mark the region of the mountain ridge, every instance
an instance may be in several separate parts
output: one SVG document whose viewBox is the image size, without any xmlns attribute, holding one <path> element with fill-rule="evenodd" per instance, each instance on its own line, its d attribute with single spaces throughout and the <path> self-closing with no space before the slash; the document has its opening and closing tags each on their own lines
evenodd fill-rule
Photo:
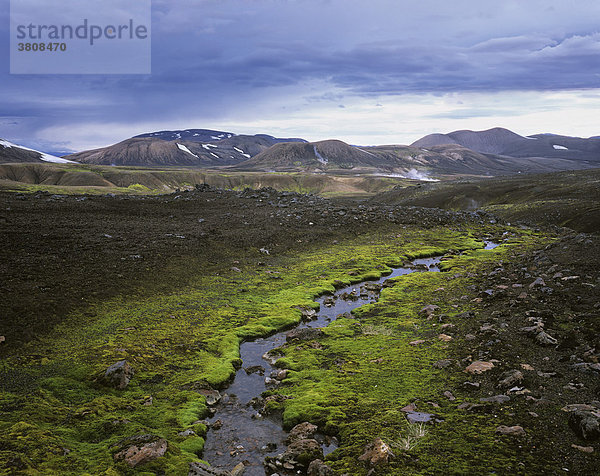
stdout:
<svg viewBox="0 0 600 476">
<path fill-rule="evenodd" d="M 442 145 L 457 144 L 480 153 L 494 154 L 519 158 L 532 157 L 538 157 L 581 160 L 596 161 L 600 162 L 600 139 L 596 137 L 584 138 L 566 136 L 554 134 L 538 134 L 527 136 L 522 136 L 504 128 L 497 127 L 482 131 L 460 130 L 444 134 L 436 133 L 425 136 L 410 145 L 414 147 L 425 148 Z"/>
<path fill-rule="evenodd" d="M 249 135 L 237 134 L 207 129 L 189 129 L 178 131 L 164 131 L 142 134 L 106 147 L 70 154 L 68 158 L 77 162 L 98 165 L 161 166 L 183 166 L 216 167 L 234 165 L 250 158 L 278 143 L 299 142 L 304 139 L 281 139 L 265 134 Z"/>
<path fill-rule="evenodd" d="M 165 167 L 177 166 L 207 168 L 225 168 L 233 171 L 272 171 L 324 173 L 330 171 L 359 174 L 379 173 L 406 176 L 411 172 L 415 175 L 474 175 L 485 176 L 581 169 L 600 166 L 600 138 L 595 136 L 587 139 L 556 134 L 536 134 L 526 137 L 504 128 L 497 127 L 483 131 L 459 130 L 445 134 L 432 133 L 408 145 L 357 146 L 335 139 L 311 142 L 298 138 L 279 138 L 266 134 L 247 135 L 209 129 L 166 130 L 142 134 L 109 146 L 68 155 L 54 161 L 69 160 L 76 163 L 102 165 Z M 43 162 L 43 153 L 24 148 L 19 151 L 12 145 L 0 149 L 2 162 Z"/>
</svg>

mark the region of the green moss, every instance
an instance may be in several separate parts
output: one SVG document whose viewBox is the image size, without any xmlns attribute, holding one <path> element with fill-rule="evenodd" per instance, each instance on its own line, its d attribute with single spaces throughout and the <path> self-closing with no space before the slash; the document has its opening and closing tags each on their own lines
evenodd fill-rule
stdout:
<svg viewBox="0 0 600 476">
<path fill-rule="evenodd" d="M 191 436 L 189 437 L 179 445 L 181 450 L 191 454 L 195 457 L 200 457 L 204 447 L 205 440 L 200 437 Z"/>
<path fill-rule="evenodd" d="M 448 383 L 448 374 L 434 367 L 433 363 L 446 357 L 454 342 L 447 344 L 438 339 L 437 321 L 420 314 L 419 309 L 433 303 L 441 308 L 436 314 L 454 315 L 470 309 L 460 298 L 472 281 L 467 274 L 449 276 L 443 273 L 414 273 L 393 279 L 393 287 L 383 289 L 378 302 L 360 307 L 353 312 L 355 319 L 338 319 L 325 328 L 317 351 L 314 345 L 297 345 L 284 348 L 285 356 L 277 364 L 293 370 L 284 385 L 273 392 L 291 397 L 278 406 L 283 409 L 284 423 L 288 428 L 301 421 L 312 421 L 324 431 L 338 433 L 343 446 L 328 457 L 329 462 L 337 471 L 360 475 L 367 474 L 367 468 L 357 461 L 366 443 L 379 436 L 393 447 L 398 456 L 385 470 L 385 474 L 411 475 L 416 474 L 487 474 L 491 471 L 501 474 L 519 472 L 524 464 L 533 473 L 543 474 L 543 464 L 538 464 L 531 455 L 520 455 L 517 447 L 497 438 L 494 431 L 498 423 L 493 415 L 466 414 L 441 396 Z M 541 236 L 526 234 L 509 240 L 505 246 L 490 250 L 467 251 L 445 262 L 448 269 L 462 268 L 472 271 L 488 270 L 503 259 L 514 259 L 511 254 L 540 242 Z M 444 422 L 431 427 L 410 453 L 401 448 L 409 431 L 404 415 L 399 409 L 412 402 L 417 402 L 418 410 L 442 415 Z M 475 248 L 481 248 L 484 244 L 473 240 L 468 243 Z M 417 345 L 409 344 L 416 339 L 425 339 L 424 343 Z M 419 252 L 407 255 L 413 257 Z"/>
<path fill-rule="evenodd" d="M 128 192 L 139 192 L 146 193 L 151 191 L 151 189 L 141 184 L 137 183 L 128 186 L 127 189 Z"/>
<path fill-rule="evenodd" d="M 317 307 L 313 297 L 334 290 L 336 286 L 378 277 L 390 272 L 390 267 L 415 257 L 482 247 L 470 233 L 441 228 L 428 230 L 409 228 L 392 233 L 374 232 L 335 245 L 312 247 L 300 253 L 269 258 L 269 267 L 254 266 L 255 255 L 251 249 L 245 259 L 244 273 L 210 274 L 198 269 L 189 286 L 171 294 L 120 297 L 91 304 L 89 308 L 75 312 L 48 334 L 5 360 L 4 368 L 23 379 L 23 385 L 0 393 L 2 413 L 0 444 L 3 465 L 20 455 L 14 464 L 37 471 L 58 474 L 134 474 L 123 463 L 114 463 L 109 448 L 121 439 L 136 434 L 154 434 L 169 440 L 169 454 L 143 467 L 143 471 L 182 475 L 203 447 L 206 428 L 196 422 L 206 415 L 205 399 L 193 388 L 224 387 L 240 365 L 239 345 L 243 340 L 264 336 L 293 325 L 301 319 L 300 307 Z M 433 398 L 443 385 L 430 363 L 444 355 L 444 344 L 430 337 L 423 347 L 412 347 L 407 342 L 434 330 L 430 323 L 417 314 L 422 305 L 436 303 L 446 312 L 457 312 L 442 300 L 458 294 L 463 281 L 446 282 L 443 274 L 418 273 L 395 280 L 396 286 L 383 290 L 380 302 L 355 311 L 355 319 L 339 319 L 325 329 L 320 350 L 304 345 L 290 347 L 277 364 L 292 369 L 286 386 L 276 391 L 294 397 L 283 404 L 270 404 L 282 409 L 286 428 L 306 419 L 317 423 L 326 432 L 339 434 L 344 445 L 335 467 L 359 469 L 346 461 L 345 451 L 355 459 L 358 446 L 384 429 L 395 439 L 403 432 L 399 421 L 389 427 L 387 420 L 396 417 L 388 413 L 416 399 Z M 127 389 L 111 389 L 97 379 L 109 365 L 125 358 L 136 371 Z M 199 436 L 183 439 L 176 434 L 191 427 Z M 470 254 L 457 259 L 479 259 L 479 255 Z M 446 287 L 446 294 L 435 294 L 434 289 Z M 57 450 L 61 446 L 72 450 L 66 455 Z M 496 256 L 500 250 L 480 256 Z M 43 448 L 37 441 L 48 442 Z"/>
<path fill-rule="evenodd" d="M 186 428 L 190 426 L 195 422 L 204 418 L 208 415 L 208 411 L 205 398 L 198 395 L 192 395 L 188 401 L 181 405 L 177 413 L 177 419 L 182 428 Z"/>
</svg>

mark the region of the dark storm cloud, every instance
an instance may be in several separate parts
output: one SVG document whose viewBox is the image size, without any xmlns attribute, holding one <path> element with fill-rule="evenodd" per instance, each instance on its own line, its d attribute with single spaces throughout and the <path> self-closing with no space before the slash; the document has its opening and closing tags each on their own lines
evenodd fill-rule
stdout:
<svg viewBox="0 0 600 476">
<path fill-rule="evenodd" d="M 30 117 L 31 133 L 43 123 L 62 123 L 86 121 L 115 121 L 132 122 L 153 119 L 169 120 L 186 114 L 218 119 L 263 97 L 267 98 L 282 88 L 300 88 L 317 81 L 324 88 L 309 95 L 300 92 L 311 101 L 330 101 L 343 90 L 345 106 L 349 95 L 370 96 L 474 91 L 487 92 L 518 90 L 558 90 L 578 88 L 598 88 L 600 79 L 600 36 L 596 33 L 600 7 L 599 3 L 582 0 L 570 6 L 560 1 L 499 2 L 467 0 L 448 2 L 425 0 L 416 5 L 406 1 L 378 0 L 368 2 L 347 0 L 243 1 L 154 0 L 153 5 L 153 74 L 149 76 L 9 76 L 6 56 L 1 76 L 1 117 Z M 6 20 L 0 36 L 7 41 Z"/>
</svg>

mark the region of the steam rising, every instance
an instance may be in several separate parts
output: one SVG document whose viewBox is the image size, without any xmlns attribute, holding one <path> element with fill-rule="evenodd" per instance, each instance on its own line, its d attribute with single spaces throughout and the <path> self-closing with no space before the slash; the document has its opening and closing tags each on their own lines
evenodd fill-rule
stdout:
<svg viewBox="0 0 600 476">
<path fill-rule="evenodd" d="M 440 180 L 429 177 L 425 172 L 419 171 L 415 169 L 411 169 L 403 174 L 396 173 L 394 174 L 376 174 L 382 176 L 389 177 L 393 177 L 410 179 L 431 182 L 437 182 Z"/>
<path fill-rule="evenodd" d="M 424 181 L 435 182 L 439 181 L 439 180 L 431 178 L 425 173 L 419 171 L 415 169 L 410 169 L 404 176 L 404 178 L 406 178 Z"/>
</svg>

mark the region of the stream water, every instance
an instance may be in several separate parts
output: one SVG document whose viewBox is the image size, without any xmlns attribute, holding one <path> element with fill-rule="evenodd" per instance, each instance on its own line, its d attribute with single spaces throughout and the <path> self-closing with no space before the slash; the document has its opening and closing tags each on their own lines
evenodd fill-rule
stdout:
<svg viewBox="0 0 600 476">
<path fill-rule="evenodd" d="M 242 343 L 240 350 L 243 365 L 223 395 L 221 401 L 214 406 L 216 413 L 208 420 L 211 426 L 207 435 L 203 458 L 216 468 L 231 470 L 236 465 L 243 461 L 246 465 L 245 476 L 265 476 L 263 461 L 266 456 L 274 456 L 285 451 L 287 434 L 282 428 L 281 418 L 261 415 L 252 407 L 252 400 L 258 397 L 266 390 L 276 385 L 277 381 L 270 376 L 280 371 L 263 357 L 267 352 L 282 346 L 286 343 L 287 330 L 268 337 Z M 410 266 L 396 268 L 389 274 L 376 280 L 366 281 L 337 290 L 333 296 L 325 295 L 316 299 L 321 308 L 313 320 L 299 324 L 296 329 L 309 327 L 321 328 L 326 326 L 337 317 L 365 304 L 377 301 L 380 287 L 387 279 L 416 272 L 439 271 L 440 257 L 413 260 Z M 323 437 L 316 437 L 322 444 L 324 453 L 327 454 L 337 448 L 335 439 Z M 492 249 L 498 245 L 486 240 L 484 249 Z"/>
</svg>

